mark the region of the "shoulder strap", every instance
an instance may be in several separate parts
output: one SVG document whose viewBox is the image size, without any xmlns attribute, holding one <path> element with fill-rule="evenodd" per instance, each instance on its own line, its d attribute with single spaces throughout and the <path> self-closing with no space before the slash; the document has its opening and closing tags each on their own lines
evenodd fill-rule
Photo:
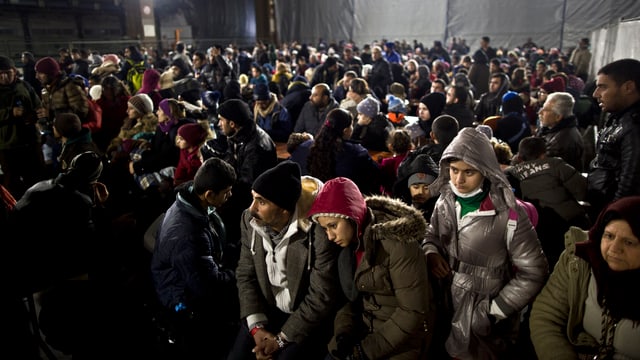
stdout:
<svg viewBox="0 0 640 360">
<path fill-rule="evenodd" d="M 517 224 L 518 215 L 516 210 L 512 208 L 509 208 L 509 215 L 507 225 L 507 248 L 509 245 L 513 238 Z"/>
</svg>

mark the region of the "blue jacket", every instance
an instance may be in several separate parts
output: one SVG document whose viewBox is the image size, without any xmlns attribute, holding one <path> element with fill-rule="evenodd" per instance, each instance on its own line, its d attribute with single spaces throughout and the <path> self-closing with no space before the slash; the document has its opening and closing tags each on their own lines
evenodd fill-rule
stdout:
<svg viewBox="0 0 640 360">
<path fill-rule="evenodd" d="M 152 281 L 161 304 L 170 309 L 183 302 L 187 309 L 196 313 L 218 311 L 220 315 L 226 314 L 237 317 L 237 313 L 224 306 L 229 299 L 236 299 L 235 276 L 233 271 L 222 266 L 224 243 L 224 227 L 216 214 L 209 215 L 197 204 L 198 198 L 190 192 L 191 186 L 187 186 L 179 192 L 175 201 L 168 210 L 159 229 L 151 263 Z"/>
<path fill-rule="evenodd" d="M 274 106 L 273 111 L 264 117 L 258 113 L 257 105 L 254 111 L 257 125 L 268 133 L 274 142 L 286 142 L 293 129 L 293 125 L 287 109 L 277 102 Z"/>
</svg>

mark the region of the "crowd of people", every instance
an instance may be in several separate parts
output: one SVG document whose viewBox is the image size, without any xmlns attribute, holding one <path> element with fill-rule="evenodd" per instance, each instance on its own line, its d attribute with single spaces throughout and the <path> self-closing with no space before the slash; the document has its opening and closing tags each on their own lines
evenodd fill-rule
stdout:
<svg viewBox="0 0 640 360">
<path fill-rule="evenodd" d="M 166 54 L 132 45 L 115 53 L 61 49 L 58 58 L 23 53 L 21 70 L 10 57 L 0 56 L 0 228 L 6 236 L 5 325 L 12 335 L 2 342 L 28 359 L 39 359 L 38 343 L 31 327 L 37 323 L 48 345 L 77 359 L 148 357 L 163 359 L 462 359 L 559 358 L 640 359 L 639 290 L 631 284 L 640 279 L 640 145 L 640 60 L 618 59 L 589 74 L 589 39 L 582 39 L 571 52 L 537 46 L 531 39 L 516 49 L 493 48 L 486 35 L 473 53 L 461 38 L 445 46 L 382 40 L 360 46 L 350 42 L 276 45 L 258 42 L 253 49 L 216 45 L 200 50 L 179 42 Z M 34 320 L 23 299 L 35 297 L 41 310 Z"/>
</svg>

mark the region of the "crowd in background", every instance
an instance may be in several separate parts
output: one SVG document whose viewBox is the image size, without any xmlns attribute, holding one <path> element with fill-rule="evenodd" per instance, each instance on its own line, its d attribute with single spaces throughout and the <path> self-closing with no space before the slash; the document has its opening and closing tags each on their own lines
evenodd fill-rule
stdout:
<svg viewBox="0 0 640 360">
<path fill-rule="evenodd" d="M 426 358 L 552 358 L 556 349 L 572 356 L 598 354 L 604 358 L 640 358 L 640 349 L 629 340 L 638 335 L 637 289 L 626 298 L 621 290 L 638 279 L 640 264 L 637 212 L 640 183 L 639 151 L 640 61 L 629 59 L 616 61 L 590 75 L 591 54 L 587 37 L 570 50 L 540 47 L 530 40 L 515 49 L 493 48 L 489 37 L 482 37 L 479 49 L 470 49 L 461 38 L 447 44 L 381 40 L 366 44 L 334 42 L 266 44 L 259 41 L 250 49 L 215 44 L 203 49 L 179 42 L 167 53 L 130 46 L 112 54 L 86 49 L 60 49 L 58 58 L 23 53 L 20 71 L 12 59 L 0 55 L 0 161 L 3 207 L 0 229 L 8 235 L 7 256 L 17 258 L 4 306 L 12 315 L 6 329 L 19 329 L 8 342 L 31 360 L 39 357 L 22 299 L 38 292 L 42 309 L 39 323 L 49 345 L 78 359 L 96 357 L 96 349 L 112 341 L 108 323 L 117 327 L 116 351 L 170 358 L 299 358 L 306 355 L 321 359 Z M 575 280 L 569 268 L 581 269 Z"/>
</svg>

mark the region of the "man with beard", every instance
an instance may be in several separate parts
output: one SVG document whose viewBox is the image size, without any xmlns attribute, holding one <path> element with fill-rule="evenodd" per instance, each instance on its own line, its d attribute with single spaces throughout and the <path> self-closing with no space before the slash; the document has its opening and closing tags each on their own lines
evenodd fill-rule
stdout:
<svg viewBox="0 0 640 360">
<path fill-rule="evenodd" d="M 306 212 L 322 185 L 319 181 L 304 185 L 305 192 L 303 197 L 300 168 L 295 162 L 283 161 L 257 178 L 252 187 L 253 203 L 243 214 L 241 222 L 241 256 L 236 272 L 240 303 L 241 327 L 228 359 L 276 358 L 281 359 L 323 359 L 331 333 L 333 320 L 338 306 L 337 256 L 339 248 L 328 240 L 324 229 L 307 221 Z"/>
<path fill-rule="evenodd" d="M 320 128 L 324 122 L 327 114 L 331 110 L 340 106 L 334 98 L 328 85 L 324 83 L 321 83 L 313 86 L 309 100 L 303 107 L 298 118 L 293 132 L 300 133 L 306 132 L 314 136 Z"/>
<path fill-rule="evenodd" d="M 481 124 L 487 117 L 498 115 L 500 114 L 500 108 L 502 100 L 502 96 L 508 91 L 510 83 L 508 75 L 501 73 L 495 73 L 490 75 L 489 86 L 489 91 L 481 95 L 479 100 L 475 108 L 476 121 Z"/>
</svg>

